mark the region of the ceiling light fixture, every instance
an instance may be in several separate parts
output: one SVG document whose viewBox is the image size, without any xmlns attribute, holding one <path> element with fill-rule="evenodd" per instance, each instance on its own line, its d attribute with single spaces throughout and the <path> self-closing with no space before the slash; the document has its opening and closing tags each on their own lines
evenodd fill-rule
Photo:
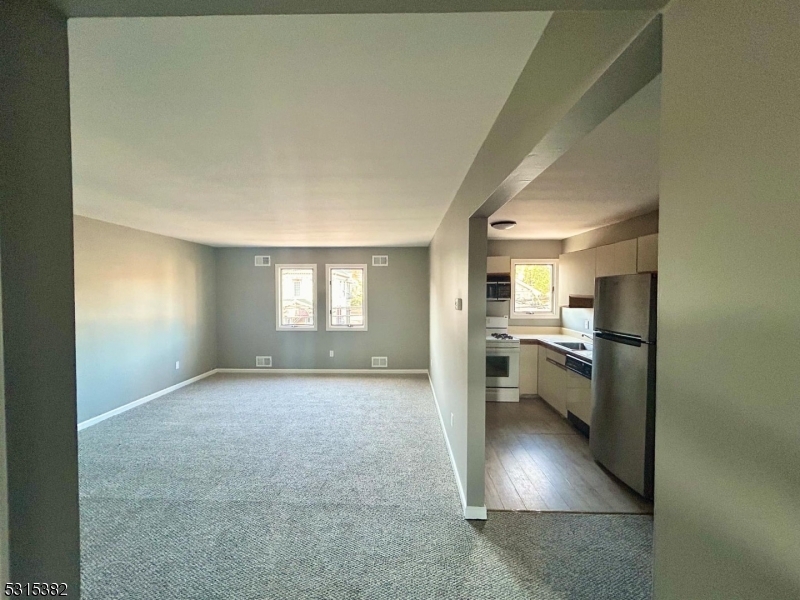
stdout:
<svg viewBox="0 0 800 600">
<path fill-rule="evenodd" d="M 502 220 L 496 221 L 491 223 L 491 226 L 496 229 L 503 230 L 507 230 L 513 228 L 517 224 L 516 221 L 510 220 Z"/>
</svg>

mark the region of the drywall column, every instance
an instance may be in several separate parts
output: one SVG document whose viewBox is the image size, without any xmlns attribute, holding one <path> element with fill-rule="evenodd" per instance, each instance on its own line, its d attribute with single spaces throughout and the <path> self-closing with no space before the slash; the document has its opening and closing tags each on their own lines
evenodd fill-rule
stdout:
<svg viewBox="0 0 800 600">
<path fill-rule="evenodd" d="M 800 435 L 800 371 L 796 365 L 800 350 L 800 89 L 800 4 L 795 0 L 732 2 L 725 0 L 675 0 L 664 15 L 659 263 L 659 329 L 655 496 L 655 600 L 754 600 L 800 598 Z"/>
<path fill-rule="evenodd" d="M 466 303 L 468 323 L 468 340 L 467 367 L 468 383 L 467 420 L 467 484 L 466 491 L 467 507 L 484 507 L 485 483 L 485 421 L 486 399 L 486 287 L 488 240 L 487 232 L 488 223 L 486 218 L 474 217 L 469 219 L 468 290 L 468 299 Z M 485 518 L 485 510 L 467 512 L 467 518 Z"/>
<path fill-rule="evenodd" d="M 79 598 L 79 537 L 78 504 L 71 170 L 67 30 L 66 19 L 44 3 L 30 0 L 4 0 L 0 5 L 0 140 L 0 169 L 0 239 L 2 259 L 2 297 L 10 555 L 10 580 L 18 582 L 63 582 L 69 585 L 69 598 Z"/>
<path fill-rule="evenodd" d="M 469 505 L 466 493 L 470 479 L 468 475 L 468 463 L 469 449 L 468 426 L 470 415 L 468 394 L 470 366 L 469 356 L 474 349 L 468 348 L 469 338 L 469 241 L 468 214 L 451 205 L 435 234 L 429 249 L 430 279 L 430 330 L 430 376 L 453 464 L 465 517 L 483 509 L 483 504 Z M 456 299 L 462 299 L 461 311 L 455 305 Z"/>
</svg>

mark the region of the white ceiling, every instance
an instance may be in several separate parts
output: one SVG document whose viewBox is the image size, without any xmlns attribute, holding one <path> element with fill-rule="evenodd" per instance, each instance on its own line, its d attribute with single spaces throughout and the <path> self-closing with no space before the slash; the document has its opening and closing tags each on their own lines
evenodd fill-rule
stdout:
<svg viewBox="0 0 800 600">
<path fill-rule="evenodd" d="M 211 245 L 306 246 L 427 245 L 542 32 L 551 13 L 482 13 L 472 14 L 265 16 L 125 19 L 70 19 L 69 28 L 75 214 Z"/>
<path fill-rule="evenodd" d="M 653 211 L 658 208 L 659 165 L 658 161 L 661 76 L 658 76 L 561 157 L 508 203 L 495 213 L 488 221 L 511 219 L 518 222 L 513 229 L 501 231 L 489 227 L 489 237 L 495 239 L 563 239 L 589 230 Z"/>
</svg>

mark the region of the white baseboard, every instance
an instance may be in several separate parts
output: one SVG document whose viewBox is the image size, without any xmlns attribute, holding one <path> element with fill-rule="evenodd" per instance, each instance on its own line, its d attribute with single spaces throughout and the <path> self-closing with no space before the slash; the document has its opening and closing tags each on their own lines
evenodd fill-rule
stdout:
<svg viewBox="0 0 800 600">
<path fill-rule="evenodd" d="M 82 422 L 77 425 L 78 432 L 98 423 L 155 399 L 207 377 L 217 372 L 216 368 L 209 371 L 139 399 Z"/>
<path fill-rule="evenodd" d="M 392 375 L 405 374 L 426 374 L 429 372 L 425 369 L 388 369 L 384 368 L 364 369 L 287 369 L 265 368 L 218 368 L 215 372 L 222 373 L 253 373 L 269 375 L 270 374 L 340 374 L 381 375 L 388 374 Z"/>
<path fill-rule="evenodd" d="M 468 520 L 487 520 L 487 512 L 486 507 L 477 507 L 467 505 L 466 496 L 460 480 L 459 473 L 450 443 L 442 413 L 431 377 L 428 371 L 429 382 L 445 440 L 462 505 L 464 518 Z"/>
</svg>

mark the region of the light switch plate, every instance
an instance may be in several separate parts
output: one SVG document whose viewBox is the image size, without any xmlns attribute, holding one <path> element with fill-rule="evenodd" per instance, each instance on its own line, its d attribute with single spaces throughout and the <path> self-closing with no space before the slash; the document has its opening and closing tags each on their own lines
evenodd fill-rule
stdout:
<svg viewBox="0 0 800 600">
<path fill-rule="evenodd" d="M 457 298 L 455 301 L 455 309 L 459 311 L 461 311 L 463 308 L 463 301 L 461 298 Z"/>
</svg>

